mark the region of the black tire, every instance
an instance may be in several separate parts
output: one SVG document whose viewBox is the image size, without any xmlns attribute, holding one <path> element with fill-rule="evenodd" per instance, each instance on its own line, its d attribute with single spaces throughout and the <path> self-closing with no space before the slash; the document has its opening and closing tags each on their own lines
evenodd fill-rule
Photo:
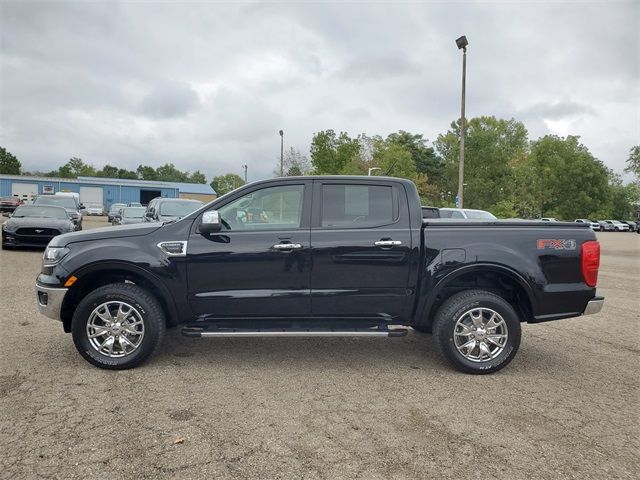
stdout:
<svg viewBox="0 0 640 480">
<path fill-rule="evenodd" d="M 446 300 L 437 312 L 433 325 L 433 329 L 436 341 L 443 355 L 453 367 L 462 372 L 474 374 L 487 374 L 495 372 L 503 368 L 511 362 L 518 350 L 521 338 L 521 330 L 520 321 L 513 307 L 503 298 L 493 293 L 482 290 L 468 290 L 455 294 Z M 507 337 L 501 352 L 494 359 L 481 361 L 473 361 L 465 357 L 457 348 L 454 339 L 454 333 L 458 319 L 466 312 L 480 307 L 496 311 L 504 320 L 508 333 Z"/>
<path fill-rule="evenodd" d="M 426 334 L 432 334 L 433 332 L 433 327 L 430 323 L 430 325 L 415 325 L 411 327 L 418 332 Z"/>
<path fill-rule="evenodd" d="M 166 329 L 164 313 L 157 299 L 145 289 L 133 284 L 116 283 L 100 287 L 88 294 L 77 307 L 73 315 L 71 329 L 75 346 L 81 355 L 90 363 L 100 368 L 117 370 L 133 368 L 141 364 L 152 355 L 161 343 Z M 139 313 L 143 323 L 144 334 L 137 348 L 124 356 L 115 358 L 101 353 L 91 343 L 88 337 L 87 324 L 94 309 L 106 302 L 114 302 L 116 301 L 123 302 L 135 308 Z"/>
</svg>

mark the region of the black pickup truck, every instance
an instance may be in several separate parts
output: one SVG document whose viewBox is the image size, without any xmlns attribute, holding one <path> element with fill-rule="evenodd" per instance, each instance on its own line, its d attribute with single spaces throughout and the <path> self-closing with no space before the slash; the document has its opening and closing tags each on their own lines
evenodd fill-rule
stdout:
<svg viewBox="0 0 640 480">
<path fill-rule="evenodd" d="M 471 373 L 492 373 L 507 365 L 518 351 L 522 322 L 535 323 L 597 313 L 605 300 L 595 295 L 601 248 L 588 224 L 527 221 L 479 221 L 423 218 L 417 188 L 408 180 L 383 177 L 290 177 L 252 183 L 219 198 L 178 221 L 104 228 L 55 236 L 44 252 L 42 270 L 36 281 L 37 304 L 42 314 L 61 321 L 82 356 L 97 367 L 121 370 L 139 365 L 160 345 L 166 328 L 181 325 L 183 334 L 192 337 L 269 336 L 404 336 L 409 328 L 434 335 L 446 359 L 459 370 Z"/>
</svg>

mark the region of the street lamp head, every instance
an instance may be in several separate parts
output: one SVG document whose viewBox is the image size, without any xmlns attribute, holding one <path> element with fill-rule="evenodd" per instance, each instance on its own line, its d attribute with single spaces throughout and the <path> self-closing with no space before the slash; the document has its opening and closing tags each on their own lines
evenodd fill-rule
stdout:
<svg viewBox="0 0 640 480">
<path fill-rule="evenodd" d="M 459 50 L 460 49 L 466 50 L 467 45 L 468 47 L 468 42 L 466 36 L 462 36 L 456 39 L 456 44 Z"/>
<path fill-rule="evenodd" d="M 284 134 L 283 130 L 279 130 L 279 135 L 282 136 L 283 136 L 283 132 Z"/>
</svg>

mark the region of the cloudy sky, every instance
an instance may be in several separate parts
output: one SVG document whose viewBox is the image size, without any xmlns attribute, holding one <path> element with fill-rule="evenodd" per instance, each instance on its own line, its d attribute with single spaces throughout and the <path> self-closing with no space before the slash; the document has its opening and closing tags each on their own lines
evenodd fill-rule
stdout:
<svg viewBox="0 0 640 480">
<path fill-rule="evenodd" d="M 50 170 L 76 155 L 100 168 L 107 163 L 134 170 L 140 163 L 157 166 L 170 161 L 183 170 L 201 169 L 208 177 L 227 172 L 242 173 L 241 165 L 248 164 L 250 181 L 271 175 L 279 155 L 279 129 L 285 130 L 285 147 L 295 147 L 307 154 L 313 133 L 325 129 L 384 135 L 401 129 L 421 133 L 433 141 L 459 115 L 461 58 L 453 40 L 463 33 L 469 38 L 467 116 L 492 115 L 524 121 L 532 140 L 547 133 L 579 135 L 590 150 L 610 167 L 621 172 L 630 147 L 640 142 L 640 2 L 410 2 L 323 2 L 245 3 L 141 1 L 133 2 L 37 2 L 0 0 L 0 144 L 19 157 L 25 169 Z"/>
</svg>

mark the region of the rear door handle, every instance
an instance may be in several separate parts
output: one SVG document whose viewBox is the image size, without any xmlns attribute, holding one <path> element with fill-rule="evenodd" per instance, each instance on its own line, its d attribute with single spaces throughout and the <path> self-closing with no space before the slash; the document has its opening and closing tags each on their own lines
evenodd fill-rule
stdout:
<svg viewBox="0 0 640 480">
<path fill-rule="evenodd" d="M 402 242 L 401 241 L 389 240 L 379 240 L 374 243 L 374 245 L 384 247 L 397 246 L 402 244 Z"/>
<path fill-rule="evenodd" d="M 297 243 L 279 243 L 281 244 L 276 244 L 272 246 L 273 249 L 282 251 L 302 249 L 302 245 Z"/>
</svg>

